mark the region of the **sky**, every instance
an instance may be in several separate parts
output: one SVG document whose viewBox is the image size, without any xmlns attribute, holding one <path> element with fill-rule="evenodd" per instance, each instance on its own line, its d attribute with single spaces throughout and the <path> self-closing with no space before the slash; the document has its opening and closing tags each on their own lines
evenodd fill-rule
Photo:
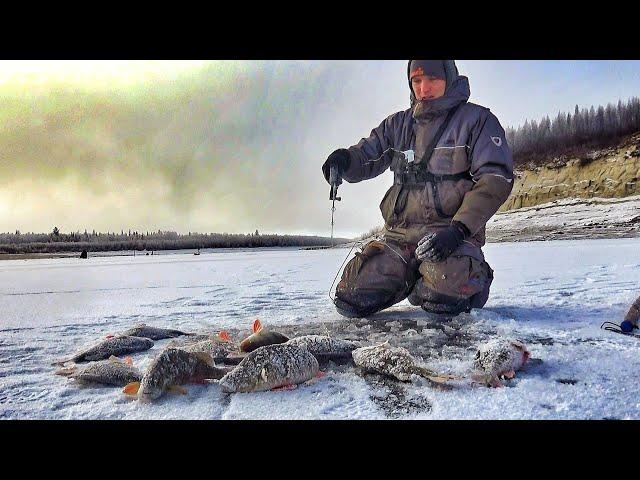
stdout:
<svg viewBox="0 0 640 480">
<path fill-rule="evenodd" d="M 331 209 L 329 190 L 320 169 L 329 152 L 355 144 L 391 114 L 409 107 L 406 61 L 268 61 L 75 61 L 0 61 L 0 232 L 49 232 L 56 226 L 62 231 L 153 231 L 250 233 L 257 229 L 263 233 L 330 235 Z M 593 105 L 598 106 L 640 95 L 640 61 L 456 61 L 461 74 L 470 77 L 471 101 L 490 108 L 505 127 L 517 127 L 525 121 Z M 359 235 L 383 223 L 378 204 L 394 178 L 389 170 L 375 179 L 341 186 L 335 214 L 335 235 L 348 237 Z"/>
</svg>

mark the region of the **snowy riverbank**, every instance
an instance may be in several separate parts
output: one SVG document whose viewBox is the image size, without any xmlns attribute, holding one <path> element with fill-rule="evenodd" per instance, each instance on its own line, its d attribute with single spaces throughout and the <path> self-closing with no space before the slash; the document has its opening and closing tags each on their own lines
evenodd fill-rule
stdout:
<svg viewBox="0 0 640 480">
<path fill-rule="evenodd" d="M 576 198 L 559 200 L 545 204 L 497 213 L 487 224 L 487 242 L 516 241 L 529 241 L 607 238 L 627 238 L 640 236 L 640 195 L 621 198 L 594 198 L 586 199 Z"/>
</svg>

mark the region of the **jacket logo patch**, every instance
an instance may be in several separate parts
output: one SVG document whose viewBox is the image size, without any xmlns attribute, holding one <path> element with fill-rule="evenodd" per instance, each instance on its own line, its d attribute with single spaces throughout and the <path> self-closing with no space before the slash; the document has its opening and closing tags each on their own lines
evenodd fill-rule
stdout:
<svg viewBox="0 0 640 480">
<path fill-rule="evenodd" d="M 502 146 L 502 138 L 500 137 L 491 137 L 491 139 L 495 145 L 499 147 Z"/>
</svg>

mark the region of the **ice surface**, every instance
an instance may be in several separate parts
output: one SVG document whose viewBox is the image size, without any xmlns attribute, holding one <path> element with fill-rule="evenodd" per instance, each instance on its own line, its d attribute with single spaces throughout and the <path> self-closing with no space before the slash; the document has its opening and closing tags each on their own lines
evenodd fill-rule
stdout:
<svg viewBox="0 0 640 480">
<path fill-rule="evenodd" d="M 335 313 L 327 291 L 348 249 L 309 250 L 279 249 L 154 256 L 13 260 L 0 263 L 0 418 L 160 418 L 217 419 L 266 418 L 326 419 L 349 418 L 410 418 L 555 419 L 640 418 L 640 339 L 619 335 L 598 329 L 603 321 L 619 322 L 640 291 L 640 238 L 488 244 L 484 252 L 496 275 L 487 307 L 439 325 L 406 301 L 365 320 L 349 321 Z M 327 375 L 312 385 L 303 385 L 292 391 L 225 395 L 216 384 L 188 386 L 189 395 L 167 395 L 149 406 L 127 399 L 118 388 L 84 387 L 55 374 L 51 362 L 67 356 L 109 334 L 120 332 L 140 323 L 203 333 L 229 329 L 235 339 L 249 334 L 257 316 L 266 327 L 278 326 L 286 335 L 334 334 L 373 345 L 389 339 L 392 345 L 402 345 L 425 360 L 428 366 L 450 373 L 463 373 L 470 368 L 477 345 L 498 335 L 523 339 L 534 360 L 502 389 L 460 387 L 444 392 L 418 380 L 406 385 L 361 372 L 347 365 L 324 365 Z M 156 341 L 153 349 L 132 355 L 135 365 L 143 370 L 170 340 Z"/>
<path fill-rule="evenodd" d="M 640 218 L 640 195 L 620 198 L 570 198 L 558 200 L 539 205 L 501 212 L 491 218 L 487 224 L 487 238 L 493 241 L 529 241 L 536 240 L 638 237 Z"/>
</svg>

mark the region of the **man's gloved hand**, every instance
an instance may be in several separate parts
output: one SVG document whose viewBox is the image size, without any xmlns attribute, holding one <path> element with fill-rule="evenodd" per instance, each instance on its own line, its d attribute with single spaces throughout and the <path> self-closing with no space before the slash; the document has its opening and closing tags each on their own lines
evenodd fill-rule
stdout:
<svg viewBox="0 0 640 480">
<path fill-rule="evenodd" d="M 443 261 L 455 251 L 470 234 L 468 228 L 461 222 L 453 221 L 450 226 L 436 233 L 428 234 L 419 241 L 415 253 L 416 258 L 422 261 L 428 261 L 436 263 Z"/>
<path fill-rule="evenodd" d="M 338 167 L 339 173 L 341 175 L 349 168 L 350 162 L 350 155 L 347 149 L 338 149 L 329 155 L 322 167 L 323 174 L 325 178 L 328 183 L 330 182 L 330 170 L 332 166 Z"/>
</svg>

